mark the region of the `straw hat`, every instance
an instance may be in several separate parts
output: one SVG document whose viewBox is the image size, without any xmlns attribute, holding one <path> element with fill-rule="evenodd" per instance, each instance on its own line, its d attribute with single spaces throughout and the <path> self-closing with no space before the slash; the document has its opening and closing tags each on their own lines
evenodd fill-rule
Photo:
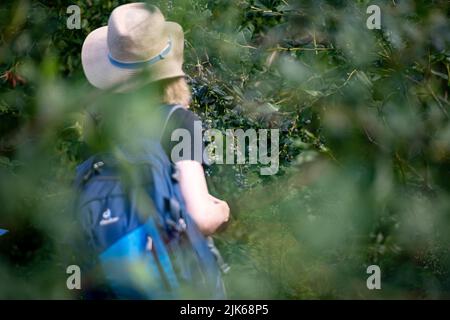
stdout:
<svg viewBox="0 0 450 320">
<path fill-rule="evenodd" d="M 166 21 L 160 10 L 154 6 L 143 3 L 132 3 L 119 6 L 112 11 L 107 25 L 91 32 L 84 41 L 81 54 L 83 68 L 88 81 L 94 86 L 101 89 L 113 89 L 117 91 L 128 91 L 142 84 L 142 79 L 136 80 L 138 74 L 145 72 L 145 83 L 185 75 L 182 69 L 183 59 L 184 37 L 182 27 L 176 23 Z"/>
</svg>

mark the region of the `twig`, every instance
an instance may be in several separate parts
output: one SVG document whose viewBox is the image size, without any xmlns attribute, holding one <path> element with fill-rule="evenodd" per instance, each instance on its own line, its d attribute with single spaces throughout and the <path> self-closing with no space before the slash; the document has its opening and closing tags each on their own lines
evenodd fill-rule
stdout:
<svg viewBox="0 0 450 320">
<path fill-rule="evenodd" d="M 318 55 L 317 44 L 316 37 L 316 33 L 314 30 L 313 35 L 313 40 L 315 52 L 316 55 Z"/>
<path fill-rule="evenodd" d="M 333 48 L 323 48 L 319 47 L 313 48 L 295 47 L 289 48 L 277 46 L 278 47 L 266 49 L 268 50 L 266 51 L 317 51 L 327 51 L 336 50 Z"/>
<path fill-rule="evenodd" d="M 223 39 L 224 42 L 234 45 L 244 48 L 253 49 L 253 50 L 257 50 L 257 48 L 249 45 L 242 45 L 238 43 L 229 41 L 230 40 Z"/>
<path fill-rule="evenodd" d="M 442 104 L 440 100 L 436 95 L 429 84 L 427 84 L 427 88 L 430 93 L 437 103 L 439 107 L 446 117 L 449 118 L 449 116 L 447 112 L 447 110 L 445 110 L 445 108 Z"/>
<path fill-rule="evenodd" d="M 347 84 L 355 73 L 357 72 L 357 69 L 354 69 L 350 74 L 343 84 L 338 88 L 338 89 L 342 88 L 347 85 Z"/>
</svg>

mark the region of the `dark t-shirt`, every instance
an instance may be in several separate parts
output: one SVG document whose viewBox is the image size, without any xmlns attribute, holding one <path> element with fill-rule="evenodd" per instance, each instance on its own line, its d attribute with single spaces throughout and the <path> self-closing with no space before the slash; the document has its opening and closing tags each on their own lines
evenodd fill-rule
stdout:
<svg viewBox="0 0 450 320">
<path fill-rule="evenodd" d="M 178 108 L 170 115 L 163 133 L 161 137 L 161 143 L 168 157 L 173 161 L 171 155 L 173 148 L 185 138 L 176 138 L 180 140 L 173 141 L 171 140 L 172 134 L 176 129 L 186 129 L 190 135 L 190 140 L 188 144 L 190 147 L 190 155 L 186 154 L 181 151 L 179 154 L 183 160 L 194 160 L 200 162 L 201 164 L 205 164 L 202 158 L 204 147 L 201 128 L 201 120 L 195 113 L 185 108 Z M 195 139 L 197 139 L 200 147 L 200 151 L 195 149 Z M 173 106 L 169 107 L 173 109 Z"/>
</svg>

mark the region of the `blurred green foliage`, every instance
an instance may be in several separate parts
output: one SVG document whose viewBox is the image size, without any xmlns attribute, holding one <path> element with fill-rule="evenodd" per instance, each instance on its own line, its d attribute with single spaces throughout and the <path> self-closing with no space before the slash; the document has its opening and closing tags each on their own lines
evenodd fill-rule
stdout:
<svg viewBox="0 0 450 320">
<path fill-rule="evenodd" d="M 233 217 L 231 225 L 216 238 L 232 269 L 225 279 L 231 298 L 279 298 L 300 299 L 323 298 L 450 298 L 450 133 L 449 112 L 450 64 L 450 3 L 444 0 L 369 1 L 323 0 L 308 1 L 280 0 L 163 0 L 151 2 L 161 8 L 168 19 L 179 22 L 185 30 L 185 66 L 193 92 L 192 109 L 202 117 L 205 128 L 280 128 L 280 172 L 275 176 L 260 176 L 258 165 L 215 166 L 208 169 L 211 192 L 230 203 Z M 67 218 L 70 213 L 71 183 L 75 165 L 88 154 L 84 137 L 89 134 L 87 110 L 99 94 L 84 79 L 80 62 L 81 45 L 88 32 L 106 24 L 112 8 L 128 1 L 33 1 L 3 1 L 0 11 L 0 73 L 0 227 L 11 231 L 0 239 L 0 298 L 71 298 L 74 294 L 65 288 L 68 243 L 72 230 Z M 382 290 L 369 291 L 366 287 L 366 267 L 372 264 L 380 265 L 382 272 Z M 66 29 L 67 8 L 71 3 L 81 7 L 82 30 Z M 382 30 L 368 30 L 366 9 L 371 3 L 381 7 Z"/>
</svg>

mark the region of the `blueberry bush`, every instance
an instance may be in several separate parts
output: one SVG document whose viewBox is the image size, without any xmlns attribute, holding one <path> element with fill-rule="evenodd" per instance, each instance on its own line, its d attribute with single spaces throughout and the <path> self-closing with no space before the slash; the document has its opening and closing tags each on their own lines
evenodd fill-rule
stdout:
<svg viewBox="0 0 450 320">
<path fill-rule="evenodd" d="M 182 24 L 185 34 L 185 68 L 193 96 L 191 107 L 202 119 L 205 128 L 226 129 L 280 129 L 279 172 L 271 176 L 260 176 L 260 165 L 212 165 L 207 170 L 210 192 L 231 204 L 232 222 L 215 238 L 231 269 L 224 277 L 230 298 L 325 299 L 348 298 L 450 298 L 450 124 L 449 120 L 450 58 L 450 3 L 444 0 L 353 1 L 341 0 L 156 0 L 151 2 L 159 7 L 167 19 Z M 65 1 L 3 1 L 0 11 L 0 227 L 11 231 L 0 239 L 0 298 L 69 298 L 75 295 L 65 287 L 67 245 L 72 226 L 67 223 L 73 191 L 71 187 L 75 166 L 88 154 L 85 140 L 90 103 L 99 95 L 84 79 L 80 58 L 83 39 L 94 29 L 106 25 L 112 9 L 128 1 L 111 0 Z M 367 270 L 371 264 L 381 268 L 381 290 L 367 290 Z M 80 6 L 81 29 L 67 29 L 67 7 L 73 4 Z M 380 6 L 381 29 L 369 29 L 367 8 L 373 4 Z"/>
</svg>

